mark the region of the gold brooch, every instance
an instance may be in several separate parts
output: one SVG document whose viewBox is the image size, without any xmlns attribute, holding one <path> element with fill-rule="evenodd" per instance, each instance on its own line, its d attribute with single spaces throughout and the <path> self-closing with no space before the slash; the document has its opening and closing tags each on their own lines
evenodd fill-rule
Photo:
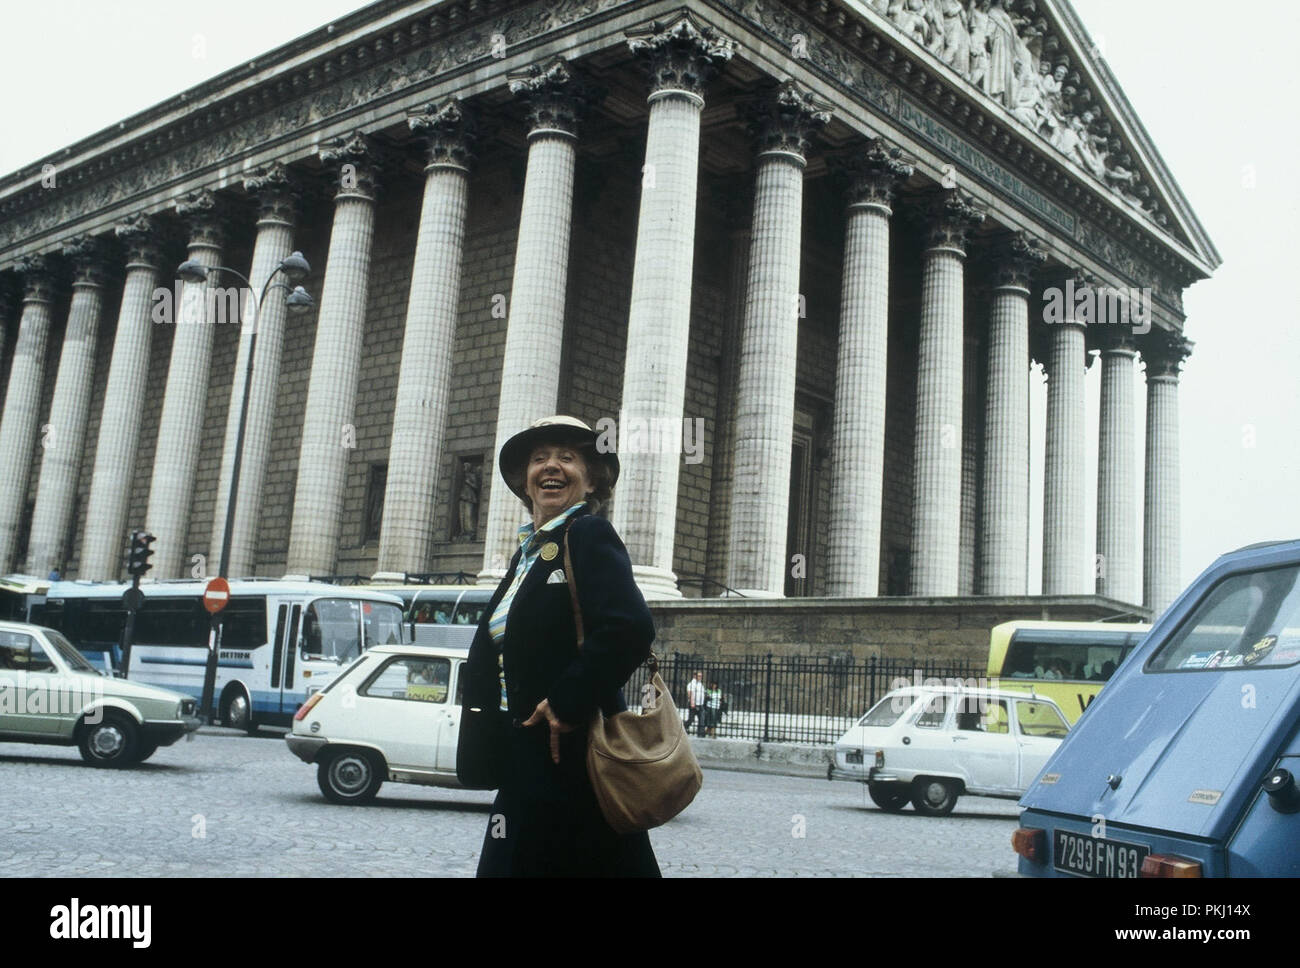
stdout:
<svg viewBox="0 0 1300 968">
<path fill-rule="evenodd" d="M 548 542 L 541 547 L 540 556 L 544 561 L 552 561 L 557 557 L 559 550 L 558 545 L 553 542 Z"/>
</svg>

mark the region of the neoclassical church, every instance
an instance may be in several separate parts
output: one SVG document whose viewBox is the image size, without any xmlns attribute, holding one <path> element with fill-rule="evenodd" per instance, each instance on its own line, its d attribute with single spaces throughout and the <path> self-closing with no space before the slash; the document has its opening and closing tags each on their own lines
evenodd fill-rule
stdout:
<svg viewBox="0 0 1300 968">
<path fill-rule="evenodd" d="M 381 0 L 0 179 L 0 381 L 0 571 L 117 579 L 133 528 L 156 534 L 155 577 L 468 572 L 486 581 L 502 574 L 525 513 L 495 472 L 500 443 L 538 417 L 561 412 L 619 428 L 622 474 L 610 512 L 648 597 L 1026 596 L 1032 545 L 1041 542 L 1043 596 L 1082 595 L 1158 610 L 1179 591 L 1179 372 L 1190 352 L 1181 294 L 1218 267 L 1218 254 L 1069 3 L 1062 0 Z M 1030 394 L 1040 365 L 1047 381 L 1042 535 L 1030 531 Z M 1101 367 L 1096 506 L 1088 506 L 1085 373 Z"/>
</svg>

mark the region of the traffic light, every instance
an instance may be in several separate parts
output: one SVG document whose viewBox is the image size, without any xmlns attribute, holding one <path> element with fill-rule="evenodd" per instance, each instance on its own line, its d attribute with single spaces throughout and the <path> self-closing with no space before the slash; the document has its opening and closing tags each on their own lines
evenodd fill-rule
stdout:
<svg viewBox="0 0 1300 968">
<path fill-rule="evenodd" d="M 127 565 L 128 574 L 134 577 L 142 576 L 152 567 L 148 559 L 154 554 L 154 550 L 149 546 L 157 539 L 154 535 L 144 531 L 136 531 L 132 533 Z"/>
</svg>

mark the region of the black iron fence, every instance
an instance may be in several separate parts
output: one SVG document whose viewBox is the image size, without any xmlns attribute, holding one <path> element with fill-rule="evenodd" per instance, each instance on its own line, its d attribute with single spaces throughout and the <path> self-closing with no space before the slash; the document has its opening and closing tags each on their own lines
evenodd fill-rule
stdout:
<svg viewBox="0 0 1300 968">
<path fill-rule="evenodd" d="M 723 697 L 720 711 L 705 710 L 691 721 L 691 734 L 721 738 L 808 744 L 831 744 L 881 697 L 900 684 L 920 684 L 928 680 L 958 680 L 973 687 L 986 673 L 985 665 L 871 658 L 859 661 L 850 658 L 749 656 L 728 661 L 673 653 L 660 657 L 660 673 L 683 717 L 690 716 L 687 683 L 700 671 L 706 689 L 715 682 Z M 632 675 L 625 690 L 627 702 L 636 708 L 650 674 L 644 665 Z"/>
</svg>

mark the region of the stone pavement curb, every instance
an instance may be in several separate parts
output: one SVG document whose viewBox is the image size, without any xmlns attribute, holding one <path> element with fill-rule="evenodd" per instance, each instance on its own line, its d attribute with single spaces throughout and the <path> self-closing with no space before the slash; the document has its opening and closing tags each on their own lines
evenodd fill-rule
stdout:
<svg viewBox="0 0 1300 968">
<path fill-rule="evenodd" d="M 761 743 L 751 740 L 735 740 L 691 737 L 689 741 L 702 767 L 748 772 L 777 774 L 826 779 L 831 747 L 777 743 Z"/>
</svg>

